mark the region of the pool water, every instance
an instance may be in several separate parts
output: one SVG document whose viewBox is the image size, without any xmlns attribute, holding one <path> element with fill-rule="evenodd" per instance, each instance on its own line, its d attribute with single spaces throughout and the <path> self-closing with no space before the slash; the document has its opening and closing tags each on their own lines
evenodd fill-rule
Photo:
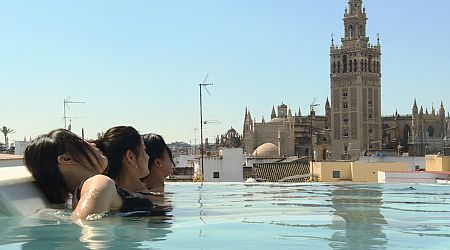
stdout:
<svg viewBox="0 0 450 250">
<path fill-rule="evenodd" d="M 361 184 L 333 185 L 313 183 L 295 184 L 257 183 L 253 184 L 235 183 L 206 183 L 202 186 L 198 183 L 171 183 L 166 186 L 167 197 L 174 209 L 165 217 L 127 218 L 112 216 L 78 225 L 71 223 L 69 212 L 51 209 L 45 209 L 32 216 L 26 217 L 0 217 L 0 249 L 60 249 L 102 248 L 130 249 L 134 248 L 155 249 L 305 249 L 450 249 L 450 185 L 402 184 L 383 184 L 367 185 Z"/>
</svg>

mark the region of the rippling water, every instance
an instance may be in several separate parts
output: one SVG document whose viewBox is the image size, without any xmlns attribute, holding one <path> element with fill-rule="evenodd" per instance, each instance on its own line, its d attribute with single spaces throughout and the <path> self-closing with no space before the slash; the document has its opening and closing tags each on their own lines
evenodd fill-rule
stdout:
<svg viewBox="0 0 450 250">
<path fill-rule="evenodd" d="M 0 218 L 0 249 L 54 249 L 105 248 L 128 249 L 133 248 L 156 249 L 256 249 L 260 248 L 283 249 L 305 248 L 330 249 L 450 249 L 450 185 L 394 185 L 388 184 L 376 185 L 351 184 L 347 185 L 307 184 L 278 184 L 206 183 L 202 186 L 198 183 L 174 183 L 166 186 L 167 196 L 174 209 L 165 217 L 127 218 L 111 215 L 103 219 L 86 222 L 82 225 L 72 224 L 69 211 L 46 209 L 30 217 Z"/>
</svg>

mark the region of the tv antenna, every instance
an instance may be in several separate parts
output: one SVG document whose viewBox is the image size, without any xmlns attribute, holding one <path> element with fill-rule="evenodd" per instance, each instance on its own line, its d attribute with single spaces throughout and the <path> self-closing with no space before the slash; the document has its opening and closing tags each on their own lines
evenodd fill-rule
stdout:
<svg viewBox="0 0 450 250">
<path fill-rule="evenodd" d="M 67 120 L 68 118 L 70 123 L 69 126 L 69 130 L 71 130 L 71 122 L 72 118 L 79 118 L 76 116 L 67 116 L 67 114 L 66 110 L 69 109 L 69 104 L 83 104 L 86 102 L 79 101 L 75 101 L 69 100 L 70 98 L 70 96 L 66 98 L 63 103 L 64 103 L 63 120 L 64 118 L 64 128 L 67 129 Z"/>
<path fill-rule="evenodd" d="M 202 103 L 202 89 L 206 89 L 204 90 L 209 94 L 207 95 L 211 95 L 207 87 L 213 85 L 213 83 L 206 83 L 209 73 L 207 73 L 204 79 L 200 84 L 199 82 L 199 89 L 200 109 L 200 134 L 201 144 L 200 148 L 201 156 L 201 174 L 202 182 L 203 184 L 204 176 L 204 169 L 203 165 L 204 157 L 204 153 L 203 134 L 203 129 L 204 121 L 203 123 Z"/>
<path fill-rule="evenodd" d="M 314 155 L 313 150 L 313 118 L 314 108 L 320 105 L 321 104 L 316 103 L 316 98 L 315 96 L 312 102 L 309 106 L 310 106 L 310 125 L 309 129 L 310 135 L 310 149 L 308 153 L 309 153 L 309 158 L 311 166 L 310 168 L 311 170 L 311 179 L 314 183 L 314 171 L 313 166 L 314 168 L 313 159 Z"/>
</svg>

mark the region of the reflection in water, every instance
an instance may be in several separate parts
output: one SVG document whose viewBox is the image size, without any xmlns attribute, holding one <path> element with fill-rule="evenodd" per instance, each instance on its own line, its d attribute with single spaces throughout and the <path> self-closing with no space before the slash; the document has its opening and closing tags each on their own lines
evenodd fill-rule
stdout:
<svg viewBox="0 0 450 250">
<path fill-rule="evenodd" d="M 385 219 L 381 213 L 380 210 L 383 203 L 382 198 L 382 190 L 377 187 L 370 187 L 354 186 L 349 185 L 347 186 L 339 186 L 331 192 L 332 200 L 332 205 L 335 210 L 332 223 L 332 227 L 335 231 L 331 237 L 329 246 L 335 249 L 364 249 L 379 248 L 385 246 L 387 242 L 386 234 L 383 231 L 383 225 L 387 224 Z"/>
<path fill-rule="evenodd" d="M 146 241 L 157 241 L 164 240 L 171 231 L 172 222 L 153 218 L 138 218 L 134 219 L 119 217 L 112 217 L 94 221 L 85 221 L 80 227 L 76 226 L 69 220 L 59 223 L 52 223 L 41 221 L 36 225 L 22 226 L 13 230 L 11 234 L 16 235 L 15 240 L 9 243 L 22 242 L 22 249 L 73 249 L 88 248 L 92 249 L 107 248 L 123 249 L 142 248 Z"/>
<path fill-rule="evenodd" d="M 133 219 L 120 217 L 115 218 L 110 218 L 105 222 L 104 220 L 92 221 L 85 221 L 81 227 L 81 235 L 78 241 L 85 243 L 88 248 L 116 248 L 121 249 L 142 248 L 145 241 L 156 241 L 165 240 L 166 236 L 171 232 L 170 228 L 173 224 L 165 218 L 137 218 Z"/>
<path fill-rule="evenodd" d="M 139 217 L 133 217 L 110 216 L 97 220 L 89 221 L 85 221 L 77 225 L 73 223 L 70 217 L 70 211 L 65 211 L 50 209 L 46 209 L 35 215 L 27 218 L 19 217 L 16 219 L 9 218 L 4 221 L 10 223 L 7 227 L 8 231 L 0 231 L 2 238 L 0 246 L 5 245 L 13 246 L 20 245 L 24 249 L 75 249 L 88 248 L 93 249 L 104 248 L 127 249 L 149 247 L 144 245 L 151 242 L 166 240 L 168 234 L 172 233 L 172 218 L 170 214 L 163 216 Z"/>
</svg>

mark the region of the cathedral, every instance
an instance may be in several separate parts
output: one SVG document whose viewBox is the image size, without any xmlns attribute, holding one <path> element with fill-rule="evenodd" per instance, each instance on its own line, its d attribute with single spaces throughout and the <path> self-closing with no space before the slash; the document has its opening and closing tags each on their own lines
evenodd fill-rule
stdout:
<svg viewBox="0 0 450 250">
<path fill-rule="evenodd" d="M 383 147 L 384 151 L 394 150 L 399 154 L 408 152 L 410 156 L 422 156 L 426 154 L 435 154 L 440 152 L 443 153 L 445 140 L 447 139 L 450 125 L 450 120 L 449 116 L 446 117 L 444 105 L 441 101 L 439 109 L 437 112 L 433 106 L 430 113 L 426 107 L 425 112 L 422 106 L 418 107 L 416 100 L 415 99 L 412 108 L 412 114 L 401 115 L 396 112 L 391 116 L 382 116 L 382 125 L 383 133 L 382 137 Z"/>
<path fill-rule="evenodd" d="M 330 158 L 331 146 L 330 141 L 331 107 L 328 98 L 325 104 L 325 116 L 316 115 L 314 109 L 310 110 L 309 115 L 302 116 L 300 109 L 293 116 L 291 110 L 286 104 L 282 103 L 277 107 L 277 113 L 274 106 L 272 109 L 271 118 L 267 123 L 263 117 L 260 123 L 252 118 L 250 111 L 246 109 L 245 112 L 243 134 L 243 146 L 246 153 L 251 154 L 261 145 L 265 143 L 271 143 L 277 146 L 278 156 L 312 156 L 312 151 L 316 152 L 315 158 L 319 160 L 325 160 Z"/>
<path fill-rule="evenodd" d="M 309 115 L 303 117 L 299 111 L 292 116 L 291 109 L 284 104 L 279 105 L 275 113 L 275 107 L 272 108 L 271 120 L 266 122 L 264 118 L 258 123 L 252 117 L 249 110 L 245 110 L 242 144 L 246 153 L 251 154 L 261 145 L 265 143 L 273 143 L 277 148 L 279 156 L 308 156 L 312 159 L 319 160 L 353 160 L 362 155 L 371 154 L 378 151 L 390 151 L 399 154 L 407 152 L 411 155 L 422 156 L 428 153 L 435 153 L 444 151 L 444 140 L 448 140 L 447 144 L 450 150 L 450 138 L 446 139 L 450 124 L 450 118 L 445 116 L 445 111 L 442 101 L 438 112 L 432 107 L 431 111 L 419 109 L 414 99 L 411 115 L 400 115 L 396 112 L 393 116 L 381 116 L 381 46 L 378 36 L 375 44 L 371 44 L 366 33 L 366 24 L 367 18 L 365 9 L 361 0 L 348 0 L 348 6 L 345 10 L 343 19 L 344 33 L 340 44 L 335 44 L 333 35 L 331 40 L 330 53 L 330 79 L 331 105 L 327 98 L 325 106 L 325 116 L 316 116 L 314 110 L 310 110 Z"/>
</svg>

